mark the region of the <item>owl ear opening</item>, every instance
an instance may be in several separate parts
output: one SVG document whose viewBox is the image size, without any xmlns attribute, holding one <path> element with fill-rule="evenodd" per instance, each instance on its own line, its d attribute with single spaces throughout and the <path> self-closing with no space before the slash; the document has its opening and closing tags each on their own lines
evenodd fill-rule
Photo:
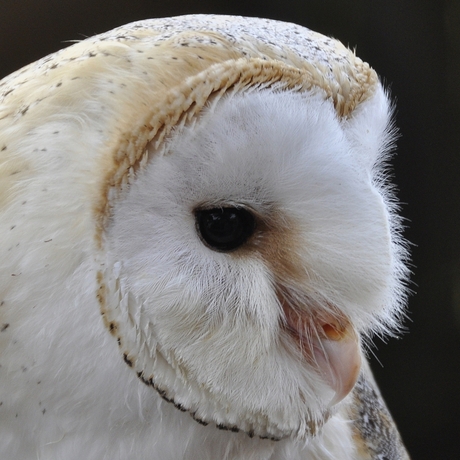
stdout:
<svg viewBox="0 0 460 460">
<path fill-rule="evenodd" d="M 381 84 L 378 84 L 373 95 L 358 105 L 349 117 L 343 119 L 342 124 L 345 135 L 351 145 L 352 154 L 355 156 L 356 161 L 365 171 L 369 173 L 377 167 L 385 160 L 392 149 L 396 135 L 396 130 L 392 121 L 392 106 L 388 97 Z"/>
</svg>

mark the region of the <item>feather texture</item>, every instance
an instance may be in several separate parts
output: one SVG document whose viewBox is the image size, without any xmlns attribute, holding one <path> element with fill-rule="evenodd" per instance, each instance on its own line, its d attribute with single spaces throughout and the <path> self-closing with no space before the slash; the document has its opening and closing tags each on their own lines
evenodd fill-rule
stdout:
<svg viewBox="0 0 460 460">
<path fill-rule="evenodd" d="M 384 334 L 398 329 L 406 299 L 407 253 L 395 202 L 385 172 L 393 137 L 390 103 L 374 71 L 337 41 L 293 24 L 254 18 L 194 15 L 136 22 L 83 41 L 21 69 L 0 82 L 0 273 L 0 450 L 2 458 L 79 459 L 282 459 L 349 460 L 404 459 L 408 457 L 360 349 L 373 333 Z"/>
</svg>

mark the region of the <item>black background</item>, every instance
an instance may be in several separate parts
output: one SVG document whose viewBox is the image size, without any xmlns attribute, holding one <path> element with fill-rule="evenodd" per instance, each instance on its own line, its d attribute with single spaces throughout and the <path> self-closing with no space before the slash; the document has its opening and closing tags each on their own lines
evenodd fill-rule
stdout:
<svg viewBox="0 0 460 460">
<path fill-rule="evenodd" d="M 339 39 L 346 45 L 357 49 L 357 54 L 375 68 L 389 88 L 397 104 L 396 118 L 401 134 L 398 144 L 398 155 L 393 161 L 395 179 L 407 224 L 406 236 L 413 244 L 413 294 L 409 303 L 408 333 L 400 340 L 391 339 L 386 345 L 377 340 L 375 352 L 381 364 L 374 360 L 373 367 L 384 395 L 396 420 L 413 460 L 460 459 L 460 423 L 458 419 L 460 411 L 460 241 L 458 237 L 460 218 L 459 190 L 460 88 L 460 0 L 374 0 L 278 0 L 274 1 L 248 0 L 244 2 L 209 0 L 200 1 L 96 0 L 0 0 L 0 78 L 28 63 L 68 45 L 67 40 L 79 40 L 134 20 L 190 13 L 219 13 L 266 17 L 294 22 Z"/>
</svg>

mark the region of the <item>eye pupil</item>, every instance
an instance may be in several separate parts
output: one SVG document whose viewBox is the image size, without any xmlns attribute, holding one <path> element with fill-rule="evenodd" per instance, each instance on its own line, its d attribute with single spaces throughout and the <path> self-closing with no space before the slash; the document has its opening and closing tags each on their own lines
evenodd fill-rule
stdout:
<svg viewBox="0 0 460 460">
<path fill-rule="evenodd" d="M 207 245 L 213 249 L 221 251 L 230 251 L 239 247 L 250 237 L 254 230 L 255 224 L 253 215 L 248 211 L 242 208 L 230 207 L 224 208 L 216 208 L 205 210 L 200 210 L 196 212 L 197 229 L 201 237 Z"/>
</svg>

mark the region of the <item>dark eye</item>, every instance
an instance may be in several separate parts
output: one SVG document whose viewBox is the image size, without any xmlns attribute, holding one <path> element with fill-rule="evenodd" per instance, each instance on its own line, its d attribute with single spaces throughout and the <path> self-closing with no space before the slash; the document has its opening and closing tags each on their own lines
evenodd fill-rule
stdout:
<svg viewBox="0 0 460 460">
<path fill-rule="evenodd" d="M 248 211 L 242 208 L 230 207 L 223 207 L 196 211 L 196 220 L 198 232 L 206 244 L 213 249 L 220 251 L 230 251 L 235 249 L 242 245 L 251 235 L 254 231 L 255 227 L 255 220 L 252 214 Z"/>
</svg>

